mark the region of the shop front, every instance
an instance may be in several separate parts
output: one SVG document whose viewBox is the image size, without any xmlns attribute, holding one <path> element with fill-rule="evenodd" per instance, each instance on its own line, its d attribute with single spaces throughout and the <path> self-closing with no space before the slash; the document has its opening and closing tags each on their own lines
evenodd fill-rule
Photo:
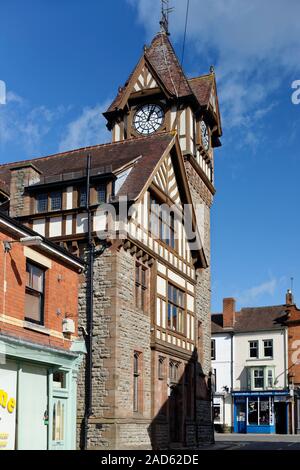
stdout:
<svg viewBox="0 0 300 470">
<path fill-rule="evenodd" d="M 266 392 L 233 392 L 234 408 L 234 433 L 276 434 L 286 434 L 288 429 L 288 415 L 289 391 L 270 391 Z"/>
<path fill-rule="evenodd" d="M 0 336 L 0 450 L 61 450 L 76 449 L 76 401 L 77 373 L 82 354 L 79 350 L 83 346 L 78 344 L 78 351 L 67 351 L 47 347 L 16 340 Z"/>
</svg>

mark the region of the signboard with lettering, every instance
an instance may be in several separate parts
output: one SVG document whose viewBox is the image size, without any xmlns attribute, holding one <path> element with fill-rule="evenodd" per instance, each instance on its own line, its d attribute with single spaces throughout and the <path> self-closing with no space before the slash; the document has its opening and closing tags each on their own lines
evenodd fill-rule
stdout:
<svg viewBox="0 0 300 470">
<path fill-rule="evenodd" d="M 17 392 L 17 365 L 11 362 L 4 365 L 0 364 L 0 450 L 15 450 L 16 419 L 16 408 L 17 404 L 16 400 Z"/>
</svg>

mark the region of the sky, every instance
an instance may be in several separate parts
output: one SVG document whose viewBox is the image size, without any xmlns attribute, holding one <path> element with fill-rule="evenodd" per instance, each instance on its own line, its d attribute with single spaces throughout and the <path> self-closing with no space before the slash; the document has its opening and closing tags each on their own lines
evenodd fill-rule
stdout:
<svg viewBox="0 0 300 470">
<path fill-rule="evenodd" d="M 300 164 L 298 146 L 300 130 L 300 94 L 293 87 L 300 86 L 300 46 L 299 33 L 300 1 L 294 0 L 190 0 L 190 5 L 183 67 L 188 77 L 208 73 L 210 65 L 215 65 L 223 128 L 222 147 L 215 152 L 215 183 L 217 191 L 212 212 L 212 312 L 221 312 L 223 297 L 236 297 L 238 307 L 284 304 L 286 291 L 291 285 L 292 276 L 295 300 L 300 306 L 300 250 L 299 185 Z M 1 0 L 0 9 L 0 162 L 9 162 L 110 141 L 102 114 L 141 56 L 144 43 L 148 45 L 158 28 L 160 0 L 25 0 Z M 178 55 L 182 58 L 183 38 L 187 0 L 170 0 L 174 11 L 170 16 L 171 39 Z M 4 83 L 6 88 L 5 105 L 3 101 Z"/>
</svg>

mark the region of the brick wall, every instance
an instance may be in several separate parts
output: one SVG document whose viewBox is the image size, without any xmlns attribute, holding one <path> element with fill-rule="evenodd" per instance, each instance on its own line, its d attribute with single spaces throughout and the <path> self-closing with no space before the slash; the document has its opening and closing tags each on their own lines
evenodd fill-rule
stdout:
<svg viewBox="0 0 300 470">
<path fill-rule="evenodd" d="M 5 254 L 3 245 L 3 241 L 8 240 L 16 240 L 8 233 L 0 232 L 0 329 L 1 333 L 7 334 L 37 343 L 56 347 L 69 348 L 71 344 L 70 338 L 66 336 L 62 337 L 62 321 L 65 316 L 72 318 L 77 326 L 77 311 L 78 273 L 53 258 L 48 258 L 51 262 L 51 268 L 45 268 L 44 327 L 49 330 L 45 335 L 28 328 L 24 329 L 25 311 L 26 260 L 24 253 L 24 247 L 19 243 L 13 243 L 11 251 Z M 6 294 L 4 291 L 5 279 L 6 281 Z"/>
</svg>

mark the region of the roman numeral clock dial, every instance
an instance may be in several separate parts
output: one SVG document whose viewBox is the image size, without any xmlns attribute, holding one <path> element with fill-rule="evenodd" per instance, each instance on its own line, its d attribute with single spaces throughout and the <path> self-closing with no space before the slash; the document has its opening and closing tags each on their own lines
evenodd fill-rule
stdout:
<svg viewBox="0 0 300 470">
<path fill-rule="evenodd" d="M 149 135 L 157 131 L 162 125 L 164 121 L 164 112 L 162 108 L 158 105 L 154 104 L 147 104 L 140 107 L 136 112 L 134 116 L 133 123 L 135 129 L 139 134 L 144 135 Z"/>
</svg>

